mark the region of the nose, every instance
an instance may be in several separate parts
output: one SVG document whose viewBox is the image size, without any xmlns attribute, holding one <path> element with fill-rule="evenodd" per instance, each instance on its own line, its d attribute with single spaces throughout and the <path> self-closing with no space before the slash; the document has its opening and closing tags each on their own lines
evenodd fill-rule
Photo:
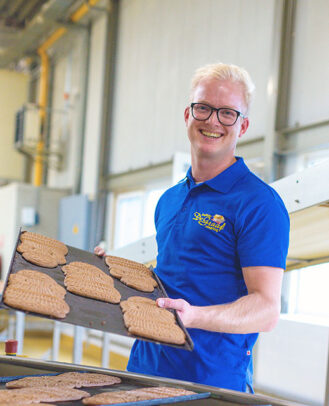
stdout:
<svg viewBox="0 0 329 406">
<path fill-rule="evenodd" d="M 221 125 L 221 124 L 218 119 L 217 112 L 214 110 L 212 110 L 211 114 L 207 120 L 206 121 L 215 125 Z"/>
</svg>

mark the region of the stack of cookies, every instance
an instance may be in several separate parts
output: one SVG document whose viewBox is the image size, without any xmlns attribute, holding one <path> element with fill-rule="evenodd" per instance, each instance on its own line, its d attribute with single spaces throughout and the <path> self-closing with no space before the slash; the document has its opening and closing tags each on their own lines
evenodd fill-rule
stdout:
<svg viewBox="0 0 329 406">
<path fill-rule="evenodd" d="M 51 277 L 43 273 L 36 271 L 24 269 L 10 275 L 7 288 L 4 293 L 4 303 L 18 309 L 34 312 L 59 318 L 64 318 L 70 309 L 64 298 L 66 290 L 61 286 Z"/>
<path fill-rule="evenodd" d="M 65 275 L 64 283 L 68 291 L 83 296 L 111 303 L 119 303 L 121 298 L 120 292 L 115 288 L 113 279 L 108 275 L 107 275 L 100 269 L 95 266 L 82 262 L 76 261 L 62 267 L 62 269 Z"/>
<path fill-rule="evenodd" d="M 166 343 L 181 345 L 185 343 L 185 334 L 181 328 L 176 324 L 175 315 L 168 310 L 158 307 L 155 301 L 148 298 L 137 296 L 133 296 L 122 302 L 120 304 L 123 314 L 124 323 L 128 330 L 131 334 L 158 341 Z"/>
<path fill-rule="evenodd" d="M 116 278 L 120 279 L 120 281 L 128 286 L 140 291 L 147 292 L 153 292 L 155 287 L 157 287 L 157 283 L 152 275 L 152 271 L 142 264 L 137 262 L 122 258 L 114 256 L 106 256 L 105 261 L 108 266 L 110 270 L 110 274 Z"/>
<path fill-rule="evenodd" d="M 22 232 L 20 236 L 21 243 L 17 246 L 17 251 L 21 253 L 24 259 L 36 265 L 48 268 L 54 268 L 67 262 L 65 256 L 68 252 L 66 245 L 54 239 L 38 234 L 30 232 Z"/>
</svg>

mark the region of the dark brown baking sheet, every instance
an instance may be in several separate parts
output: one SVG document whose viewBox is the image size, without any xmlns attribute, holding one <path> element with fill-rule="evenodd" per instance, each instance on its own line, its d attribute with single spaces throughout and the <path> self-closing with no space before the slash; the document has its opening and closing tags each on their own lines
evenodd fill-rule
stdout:
<svg viewBox="0 0 329 406">
<path fill-rule="evenodd" d="M 65 300 L 70 307 L 70 311 L 65 318 L 56 320 L 85 327 L 126 336 L 137 338 L 145 341 L 156 342 L 142 337 L 137 337 L 129 334 L 124 324 L 123 319 L 122 312 L 119 304 L 112 304 L 97 300 L 80 296 L 67 291 L 65 296 Z M 36 270 L 51 276 L 56 282 L 65 288 L 64 283 L 64 274 L 60 266 L 53 268 L 46 268 L 35 265 L 25 260 L 20 253 L 16 251 L 19 240 L 20 233 L 19 232 L 10 267 L 5 283 L 5 290 L 7 286 L 9 275 L 23 269 Z M 168 297 L 161 282 L 155 273 L 153 274 L 159 285 L 152 293 L 147 293 L 136 290 L 121 283 L 118 279 L 114 278 L 114 286 L 121 294 L 121 301 L 125 300 L 131 296 L 142 296 L 150 298 L 154 300 L 160 297 Z M 96 266 L 108 275 L 108 267 L 105 263 L 104 258 L 99 257 L 92 253 L 69 246 L 68 247 L 68 253 L 66 256 L 67 264 L 74 261 L 82 261 Z M 174 310 L 177 323 L 184 331 L 186 335 L 186 341 L 184 345 L 180 345 L 163 343 L 158 343 L 192 351 L 193 347 L 193 343 L 186 329 Z M 24 311 L 24 312 L 46 318 L 56 319 L 52 317 Z M 1 298 L 0 307 L 10 309 L 3 301 L 3 295 Z M 20 309 L 15 309 L 21 311 Z"/>
</svg>

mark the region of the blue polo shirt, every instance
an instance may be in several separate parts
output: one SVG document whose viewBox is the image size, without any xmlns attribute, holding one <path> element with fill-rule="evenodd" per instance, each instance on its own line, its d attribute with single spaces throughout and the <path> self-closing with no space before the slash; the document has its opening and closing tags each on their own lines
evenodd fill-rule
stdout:
<svg viewBox="0 0 329 406">
<path fill-rule="evenodd" d="M 190 168 L 185 179 L 165 192 L 159 200 L 155 214 L 158 250 L 156 271 L 162 282 L 169 297 L 186 299 L 191 305 L 204 306 L 233 302 L 248 293 L 242 274 L 242 267 L 256 266 L 285 267 L 289 236 L 289 217 L 281 198 L 272 188 L 257 177 L 248 169 L 242 158 L 237 157 L 237 161 L 224 171 L 214 178 L 196 185 L 192 176 Z M 232 334 L 212 332 L 198 329 L 188 329 L 195 347 L 192 352 L 167 346 L 136 340 L 133 347 L 127 369 L 136 372 L 184 380 L 246 392 L 246 385 L 252 386 L 252 348 L 259 334 Z"/>
</svg>

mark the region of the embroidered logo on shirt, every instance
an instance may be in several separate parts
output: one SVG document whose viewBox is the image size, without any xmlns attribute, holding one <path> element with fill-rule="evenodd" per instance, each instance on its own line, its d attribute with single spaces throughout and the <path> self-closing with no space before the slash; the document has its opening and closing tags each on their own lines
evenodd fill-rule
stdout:
<svg viewBox="0 0 329 406">
<path fill-rule="evenodd" d="M 226 224 L 225 222 L 225 218 L 221 215 L 217 214 L 213 215 L 196 212 L 194 214 L 193 220 L 197 221 L 199 225 L 216 232 L 223 230 Z"/>
</svg>

